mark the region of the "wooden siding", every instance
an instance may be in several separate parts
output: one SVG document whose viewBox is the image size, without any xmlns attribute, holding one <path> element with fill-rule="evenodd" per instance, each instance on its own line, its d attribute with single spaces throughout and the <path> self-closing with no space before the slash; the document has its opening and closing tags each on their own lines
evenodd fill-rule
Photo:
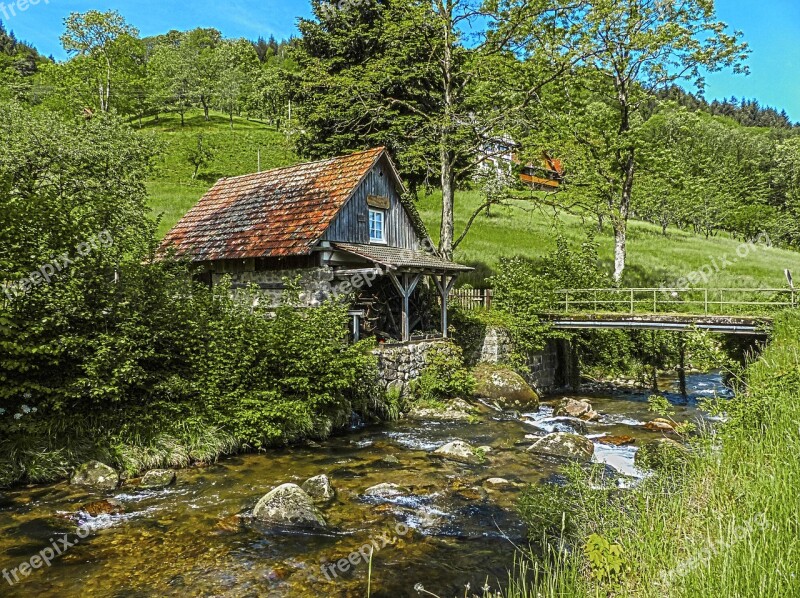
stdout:
<svg viewBox="0 0 800 598">
<path fill-rule="evenodd" d="M 372 195 L 389 197 L 390 207 L 387 212 L 385 225 L 388 246 L 415 249 L 420 249 L 420 243 L 410 218 L 400 200 L 399 194 L 395 188 L 389 166 L 383 157 L 365 177 L 348 202 L 344 205 L 327 230 L 323 239 L 329 241 L 359 244 L 369 244 L 368 208 L 367 197 Z"/>
</svg>

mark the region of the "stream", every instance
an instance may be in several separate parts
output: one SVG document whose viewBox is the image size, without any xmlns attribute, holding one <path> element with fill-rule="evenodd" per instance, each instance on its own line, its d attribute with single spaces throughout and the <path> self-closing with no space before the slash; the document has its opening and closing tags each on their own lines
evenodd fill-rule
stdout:
<svg viewBox="0 0 800 598">
<path fill-rule="evenodd" d="M 62 553 L 13 584 L 0 577 L 0 596 L 56 596 L 150 597 L 173 596 L 255 597 L 366 596 L 369 565 L 363 561 L 340 568 L 331 566 L 369 544 L 374 547 L 370 585 L 372 597 L 417 596 L 416 583 L 442 598 L 464 596 L 466 583 L 477 594 L 485 583 L 496 589 L 507 579 L 517 545 L 525 544 L 525 530 L 513 508 L 525 484 L 539 483 L 558 474 L 560 462 L 524 450 L 538 437 L 561 426 L 549 420 L 555 403 L 565 396 L 589 400 L 601 417 L 583 432 L 595 443 L 595 460 L 611 465 L 632 483 L 645 474 L 632 464 L 638 442 L 662 435 L 644 429 L 642 425 L 658 416 L 648 412 L 647 391 L 619 390 L 601 395 L 561 394 L 546 398 L 536 413 L 503 413 L 486 408 L 478 421 L 404 421 L 358 428 L 319 444 L 231 457 L 213 465 L 179 471 L 177 484 L 161 490 L 140 490 L 131 484 L 104 497 L 63 483 L 0 491 L 0 572 L 13 569 L 55 543 Z M 336 499 L 321 509 L 330 527 L 321 533 L 278 533 L 247 516 L 261 496 L 283 482 L 298 483 L 324 472 L 336 489 Z M 689 421 L 704 416 L 697 403 L 704 397 L 731 395 L 718 372 L 687 376 L 688 399 L 680 396 L 676 377 L 661 377 L 660 386 L 675 408 L 675 421 Z M 491 448 L 482 464 L 466 465 L 429 456 L 432 451 L 455 438 Z M 81 506 L 105 497 L 118 501 L 125 512 L 74 519 Z M 607 435 L 626 435 L 636 438 L 634 445 L 617 447 L 602 441 Z M 385 483 L 397 484 L 401 490 L 373 496 L 364 493 L 370 487 Z M 75 545 L 65 547 L 59 539 L 69 533 Z M 83 539 L 74 534 L 83 524 Z"/>
</svg>

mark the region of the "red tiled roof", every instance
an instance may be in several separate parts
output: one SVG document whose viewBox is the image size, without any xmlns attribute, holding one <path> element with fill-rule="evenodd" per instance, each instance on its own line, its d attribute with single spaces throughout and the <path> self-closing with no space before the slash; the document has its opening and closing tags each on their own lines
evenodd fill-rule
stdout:
<svg viewBox="0 0 800 598">
<path fill-rule="evenodd" d="M 326 230 L 358 185 L 385 151 L 383 146 L 346 156 L 270 170 L 260 173 L 220 179 L 180 221 L 166 235 L 159 249 L 161 256 L 173 248 L 177 257 L 186 257 L 194 261 L 307 255 Z"/>
</svg>

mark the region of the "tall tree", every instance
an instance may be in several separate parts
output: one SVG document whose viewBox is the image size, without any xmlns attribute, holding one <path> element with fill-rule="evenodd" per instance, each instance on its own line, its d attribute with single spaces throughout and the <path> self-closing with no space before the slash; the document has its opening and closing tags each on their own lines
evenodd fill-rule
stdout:
<svg viewBox="0 0 800 598">
<path fill-rule="evenodd" d="M 301 68 L 299 90 L 301 130 L 298 143 L 301 154 L 320 156 L 377 144 L 390 146 L 413 189 L 434 182 L 442 191 L 442 212 L 440 230 L 440 252 L 451 257 L 455 243 L 454 210 L 456 188 L 471 179 L 484 156 L 480 151 L 490 140 L 518 127 L 525 95 L 514 96 L 517 86 L 507 84 L 515 80 L 514 73 L 524 67 L 507 45 L 510 36 L 491 24 L 498 14 L 484 10 L 478 0 L 384 0 L 326 12 L 316 0 L 313 5 L 316 20 L 300 20 L 301 38 L 296 56 Z M 467 30 L 477 31 L 468 37 Z"/>
<path fill-rule="evenodd" d="M 717 20 L 713 0 L 594 0 L 590 2 L 564 2 L 553 0 L 560 10 L 531 21 L 523 41 L 533 52 L 543 29 L 552 28 L 559 32 L 561 50 L 579 57 L 571 76 L 558 79 L 543 100 L 549 107 L 547 125 L 563 145 L 572 144 L 576 155 L 587 162 L 600 180 L 598 192 L 607 203 L 615 239 L 614 280 L 622 280 L 627 254 L 627 227 L 636 172 L 637 151 L 634 134 L 650 114 L 654 93 L 681 81 L 688 81 L 702 88 L 704 72 L 730 68 L 737 72 L 746 70 L 743 64 L 748 52 L 739 32 L 728 33 L 726 25 Z M 525 10 L 526 1 L 520 0 L 518 10 Z"/>
<path fill-rule="evenodd" d="M 108 112 L 111 106 L 113 84 L 119 82 L 126 76 L 141 76 L 143 47 L 138 37 L 138 31 L 126 22 L 122 16 L 116 11 L 103 12 L 92 10 L 85 13 L 71 13 L 65 20 L 65 31 L 61 38 L 62 45 L 69 54 L 78 58 L 82 78 L 96 90 L 99 108 L 103 112 Z"/>
<path fill-rule="evenodd" d="M 218 78 L 215 90 L 221 106 L 228 114 L 231 130 L 233 127 L 233 115 L 238 112 L 243 100 L 250 95 L 250 89 L 259 69 L 259 62 L 257 53 L 252 43 L 244 39 L 224 40 L 217 49 L 218 71 Z"/>
</svg>

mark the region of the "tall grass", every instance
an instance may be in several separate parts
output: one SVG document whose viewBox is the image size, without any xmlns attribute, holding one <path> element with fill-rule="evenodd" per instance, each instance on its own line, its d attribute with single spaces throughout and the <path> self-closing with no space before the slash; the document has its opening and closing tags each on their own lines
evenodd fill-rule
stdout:
<svg viewBox="0 0 800 598">
<path fill-rule="evenodd" d="M 72 470 L 82 462 L 95 459 L 105 462 L 121 470 L 125 476 L 130 477 L 155 468 L 183 468 L 198 462 L 216 462 L 220 457 L 236 453 L 246 448 L 230 433 L 218 427 L 201 422 L 181 423 L 171 426 L 164 424 L 162 431 L 120 430 L 109 422 L 93 418 L 62 417 L 49 419 L 39 427 L 6 432 L 0 442 L 0 488 L 14 485 L 22 481 L 37 483 L 52 482 L 67 478 Z"/>
<path fill-rule="evenodd" d="M 594 490 L 577 482 L 571 515 L 579 521 L 572 558 L 549 570 L 547 579 L 525 580 L 519 568 L 506 596 L 520 598 L 539 594 L 543 596 L 580 596 L 771 597 L 800 596 L 800 345 L 800 313 L 784 314 L 776 323 L 772 343 L 746 371 L 746 388 L 728 407 L 729 422 L 715 434 L 705 433 L 693 443 L 694 454 L 684 466 L 657 474 L 636 489 L 620 493 Z M 622 573 L 607 577 L 599 576 L 581 551 L 589 534 L 597 534 L 623 549 Z"/>
</svg>

